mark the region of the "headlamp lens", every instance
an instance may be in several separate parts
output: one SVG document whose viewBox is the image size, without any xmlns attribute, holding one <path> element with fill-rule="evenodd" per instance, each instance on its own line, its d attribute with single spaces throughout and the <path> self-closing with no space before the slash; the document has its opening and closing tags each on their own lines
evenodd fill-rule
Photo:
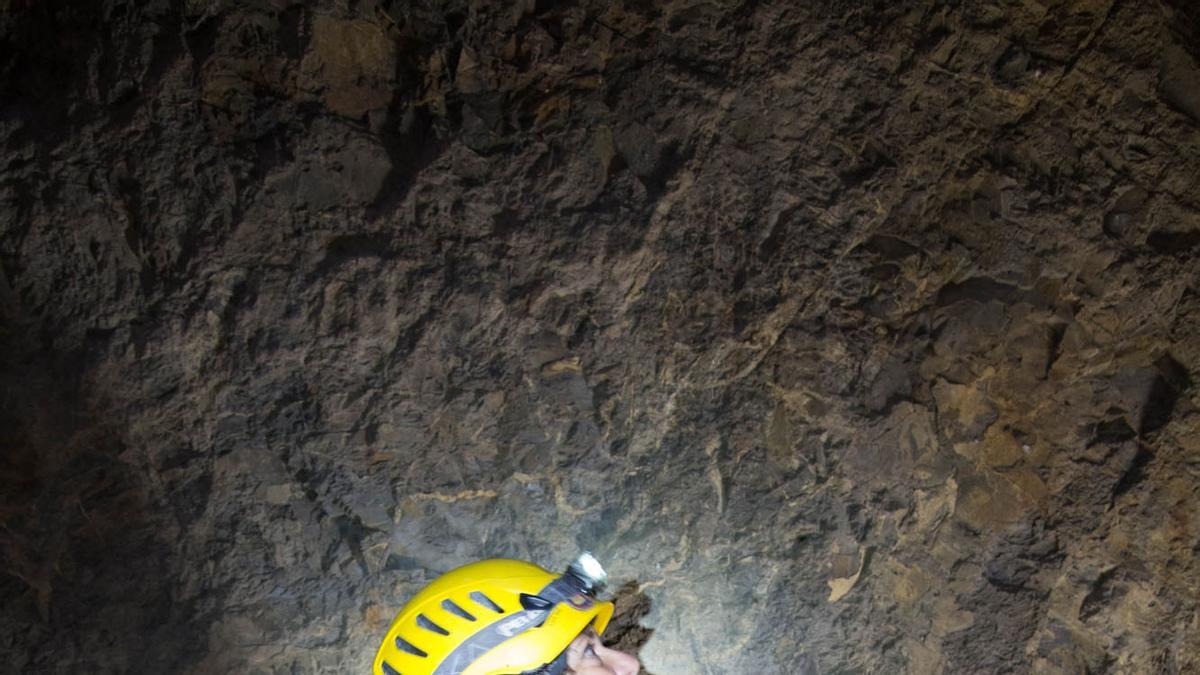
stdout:
<svg viewBox="0 0 1200 675">
<path fill-rule="evenodd" d="M 607 583 L 608 575 L 597 559 L 589 552 L 583 552 L 568 567 L 567 573 L 583 582 L 585 592 L 593 595 L 601 590 Z"/>
</svg>

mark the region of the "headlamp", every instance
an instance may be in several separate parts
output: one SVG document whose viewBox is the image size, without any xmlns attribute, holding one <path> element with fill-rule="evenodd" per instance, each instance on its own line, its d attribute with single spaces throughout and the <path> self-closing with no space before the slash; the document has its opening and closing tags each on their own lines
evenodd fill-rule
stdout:
<svg viewBox="0 0 1200 675">
<path fill-rule="evenodd" d="M 568 567 L 563 578 L 571 582 L 582 592 L 590 596 L 595 597 L 607 585 L 608 575 L 597 559 L 589 552 L 584 551 Z"/>
</svg>

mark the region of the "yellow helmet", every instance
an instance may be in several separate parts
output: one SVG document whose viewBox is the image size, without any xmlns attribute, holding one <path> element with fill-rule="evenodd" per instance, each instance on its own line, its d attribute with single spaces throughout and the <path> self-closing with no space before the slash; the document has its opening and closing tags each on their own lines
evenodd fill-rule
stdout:
<svg viewBox="0 0 1200 675">
<path fill-rule="evenodd" d="M 595 600 L 594 595 L 607 579 L 603 570 L 592 556 L 584 552 L 561 577 L 531 563 L 506 559 L 493 559 L 469 564 L 444 574 L 422 590 L 402 608 L 391 625 L 375 657 L 372 675 L 507 675 L 531 672 L 549 666 L 544 672 L 563 672 L 566 649 L 573 640 L 590 625 L 602 634 L 613 614 L 613 603 Z"/>
</svg>

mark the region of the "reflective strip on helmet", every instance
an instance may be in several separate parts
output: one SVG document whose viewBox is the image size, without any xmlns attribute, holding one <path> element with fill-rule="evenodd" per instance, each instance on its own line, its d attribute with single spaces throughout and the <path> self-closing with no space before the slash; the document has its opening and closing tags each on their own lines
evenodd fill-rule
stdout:
<svg viewBox="0 0 1200 675">
<path fill-rule="evenodd" d="M 551 610 L 524 610 L 494 622 L 473 635 L 451 652 L 441 664 L 433 671 L 432 675 L 459 675 L 474 662 L 488 652 L 509 639 L 523 632 L 533 626 L 540 625 L 549 614 Z"/>
<path fill-rule="evenodd" d="M 580 594 L 579 590 L 562 577 L 552 581 L 539 592 L 538 596 L 550 602 L 548 607 L 528 609 L 513 613 L 490 624 L 474 634 L 452 651 L 437 667 L 431 675 L 460 675 L 473 663 L 504 642 L 530 629 L 541 625 L 559 604 L 567 604 L 576 609 L 590 608 L 594 602 Z M 585 603 L 581 608 L 580 601 Z"/>
</svg>

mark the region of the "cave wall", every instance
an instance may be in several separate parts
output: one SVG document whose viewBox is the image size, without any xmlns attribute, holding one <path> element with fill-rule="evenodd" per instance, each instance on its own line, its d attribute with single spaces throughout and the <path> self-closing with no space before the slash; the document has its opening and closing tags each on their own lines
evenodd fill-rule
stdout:
<svg viewBox="0 0 1200 675">
<path fill-rule="evenodd" d="M 1200 59 L 1200 16 L 1191 4 L 1133 0 L 947 2 L 739 1 L 440 2 L 239 0 L 43 2 L 0 0 L 0 594 L 0 657 L 16 672 L 364 672 L 391 617 L 409 595 L 442 571 L 483 556 L 517 556 L 557 568 L 583 547 L 596 551 L 619 581 L 635 581 L 651 603 L 642 658 L 651 673 L 1186 673 L 1200 668 L 1200 434 L 1194 375 L 1200 366 Z"/>
</svg>

